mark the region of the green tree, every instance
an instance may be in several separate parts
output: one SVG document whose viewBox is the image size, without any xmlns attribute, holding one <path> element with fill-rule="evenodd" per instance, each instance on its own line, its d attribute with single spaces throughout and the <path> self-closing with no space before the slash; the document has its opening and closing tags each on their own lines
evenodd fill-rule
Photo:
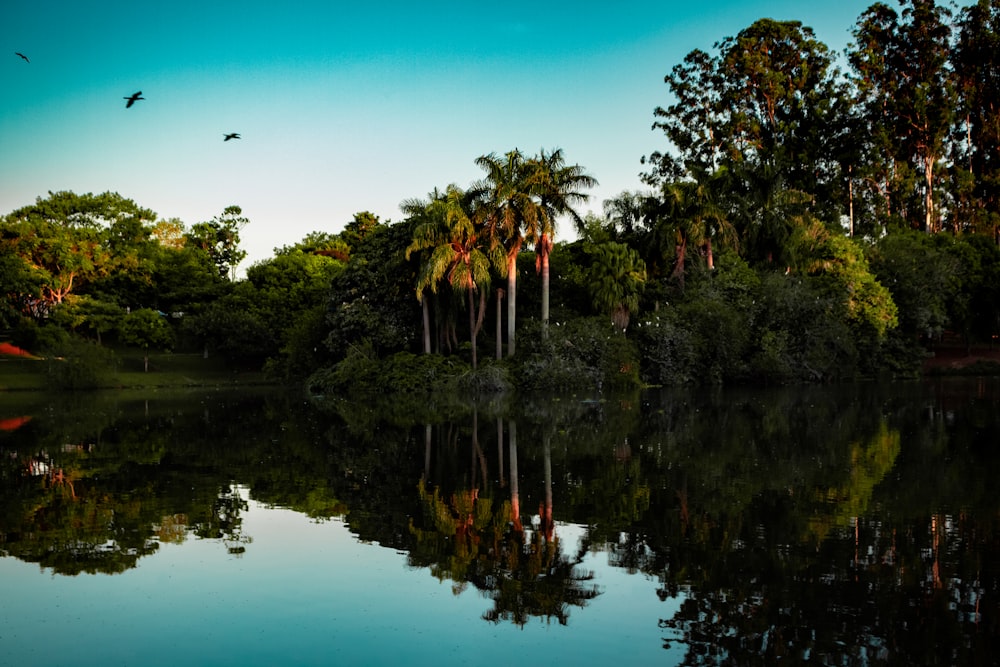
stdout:
<svg viewBox="0 0 1000 667">
<path fill-rule="evenodd" d="M 412 296 L 418 267 L 416 260 L 406 260 L 405 250 L 413 241 L 413 221 L 391 224 L 379 223 L 365 235 L 363 241 L 352 247 L 350 260 L 332 280 L 328 303 L 326 346 L 335 361 L 341 360 L 352 347 L 368 340 L 380 357 L 410 349 L 420 328 L 420 311 Z"/>
<path fill-rule="evenodd" d="M 957 256 L 943 251 L 938 240 L 915 232 L 898 232 L 881 238 L 868 252 L 868 261 L 877 280 L 888 289 L 898 309 L 899 333 L 912 346 L 920 340 L 939 338 L 949 323 L 949 305 L 958 295 L 962 268 Z"/>
<path fill-rule="evenodd" d="M 995 0 L 980 0 L 962 10 L 958 20 L 958 39 L 952 54 L 952 68 L 957 77 L 962 136 L 956 139 L 956 160 L 960 166 L 967 169 L 972 181 L 968 218 L 954 224 L 956 230 L 968 229 L 997 237 L 1000 232 L 1000 3 Z"/>
<path fill-rule="evenodd" d="M 124 317 L 119 325 L 119 338 L 123 343 L 141 348 L 144 356 L 144 372 L 148 372 L 148 357 L 149 349 L 170 349 L 174 342 L 173 330 L 162 314 L 152 309 L 139 309 L 129 313 Z"/>
<path fill-rule="evenodd" d="M 482 326 L 486 307 L 486 298 L 491 284 L 491 268 L 495 267 L 502 271 L 506 265 L 504 255 L 498 246 L 488 247 L 481 237 L 482 228 L 476 226 L 474 220 L 477 215 L 475 197 L 451 184 L 442 195 L 426 204 L 426 221 L 415 227 L 413 241 L 405 252 L 408 259 L 412 253 L 427 249 L 432 252 L 424 259 L 417 277 L 416 290 L 417 298 L 423 302 L 428 287 L 434 294 L 443 280 L 457 292 L 466 294 L 469 322 L 472 368 L 477 368 L 477 335 Z M 404 204 L 404 209 L 415 209 L 416 204 Z M 480 298 L 477 306 L 475 297 L 477 291 Z"/>
<path fill-rule="evenodd" d="M 172 315 L 193 311 L 203 304 L 210 303 L 220 298 L 231 291 L 232 285 L 218 270 L 207 253 L 191 245 L 187 245 L 180 248 L 162 247 L 155 258 L 153 281 L 155 288 L 155 307 Z"/>
<path fill-rule="evenodd" d="M 290 246 L 284 246 L 280 248 L 275 248 L 275 254 L 280 255 L 298 252 L 329 257 L 346 263 L 350 257 L 350 247 L 345 239 L 338 235 L 326 232 L 314 232 L 309 233 L 299 242 Z"/>
<path fill-rule="evenodd" d="M 609 235 L 609 240 L 624 242 L 631 240 L 644 224 L 645 220 L 659 207 L 659 201 L 651 192 L 633 191 L 624 191 L 613 197 L 602 202 L 604 220 L 585 220 L 577 228 L 577 232 L 581 237 L 594 239 L 594 223 L 602 227 L 602 232 Z"/>
<path fill-rule="evenodd" d="M 187 243 L 202 250 L 208 254 L 219 271 L 220 276 L 235 280 L 235 273 L 239 264 L 246 256 L 246 252 L 239 249 L 240 232 L 250 221 L 243 216 L 241 207 L 232 205 L 225 208 L 223 213 L 209 222 L 196 223 L 186 235 Z"/>
<path fill-rule="evenodd" d="M 741 166 L 732 168 L 733 185 L 729 195 L 734 203 L 731 222 L 738 235 L 743 256 L 753 265 L 789 270 L 798 267 L 801 257 L 799 246 L 802 235 L 815 219 L 809 208 L 812 198 L 808 193 L 792 188 L 779 169 L 767 165 L 760 168 L 745 168 Z"/>
<path fill-rule="evenodd" d="M 183 331 L 203 346 L 203 354 L 207 358 L 210 353 L 220 355 L 231 363 L 243 363 L 262 364 L 265 359 L 278 351 L 278 344 L 274 332 L 248 306 L 247 300 L 233 296 L 205 305 L 196 312 L 184 316 Z"/>
<path fill-rule="evenodd" d="M 874 338 L 881 339 L 889 330 L 898 326 L 898 309 L 888 289 L 881 284 L 871 272 L 862 247 L 855 241 L 838 234 L 831 234 L 819 224 L 814 224 L 809 231 L 810 240 L 814 246 L 811 250 L 811 263 L 807 270 L 808 274 L 825 279 L 827 289 L 843 306 L 848 322 L 856 327 L 857 332 L 868 331 L 874 332 Z"/>
<path fill-rule="evenodd" d="M 678 281 L 683 291 L 687 256 L 690 247 L 699 248 L 704 254 L 707 266 L 711 272 L 715 267 L 712 239 L 735 247 L 737 238 L 735 228 L 728 220 L 723 206 L 719 201 L 721 186 L 725 181 L 727 170 L 721 169 L 712 175 L 698 174 L 695 180 L 686 180 L 666 184 L 661 192 L 663 200 L 659 207 L 658 215 L 647 219 L 655 220 L 655 225 L 664 225 L 675 239 L 674 248 L 675 262 L 672 274 Z"/>
<path fill-rule="evenodd" d="M 484 208 L 484 222 L 491 245 L 502 245 L 507 259 L 506 278 L 508 356 L 514 356 L 516 349 L 516 311 L 517 257 L 524 243 L 535 243 L 545 225 L 546 210 L 537 201 L 538 186 L 537 181 L 532 179 L 536 171 L 520 151 L 515 149 L 500 157 L 493 153 L 477 158 L 476 164 L 486 171 L 484 179 L 473 187 L 477 197 L 481 197 Z"/>
<path fill-rule="evenodd" d="M 442 207 L 439 205 L 431 206 L 446 196 L 436 188 L 428 196 L 427 201 L 417 198 L 405 200 L 401 203 L 400 208 L 414 226 L 415 230 L 427 226 L 428 231 L 443 226 L 440 213 Z M 426 281 L 421 281 L 418 272 L 418 280 L 422 283 L 417 289 L 417 298 L 421 305 L 423 348 L 424 354 L 430 354 L 432 350 L 431 341 L 431 334 L 432 328 L 429 298 L 426 298 L 429 285 Z M 433 245 L 427 245 L 418 251 L 420 255 L 421 271 L 429 261 Z M 413 241 L 405 252 L 408 259 L 413 255 Z M 435 311 L 435 319 L 439 321 L 440 315 Z"/>
<path fill-rule="evenodd" d="M 610 314 L 613 322 L 623 334 L 628 326 L 631 314 L 638 310 L 639 300 L 646 278 L 645 264 L 634 249 L 618 242 L 607 242 L 593 245 L 588 250 L 593 262 L 590 272 L 589 286 L 594 306 L 600 311 Z"/>
<path fill-rule="evenodd" d="M 664 78 L 675 101 L 671 106 L 656 108 L 654 127 L 663 130 L 673 150 L 654 153 L 644 160 L 651 168 L 644 178 L 653 185 L 677 181 L 691 172 L 711 173 L 726 165 L 745 164 L 752 168 L 765 164 L 780 172 L 791 188 L 814 194 L 819 202 L 832 208 L 824 217 L 835 219 L 844 205 L 842 169 L 836 158 L 846 125 L 844 121 L 846 90 L 836 73 L 828 47 L 816 39 L 812 30 L 798 22 L 761 19 L 738 33 L 715 44 L 716 56 L 700 50 L 693 51 Z"/>
<path fill-rule="evenodd" d="M 233 299 L 242 302 L 247 310 L 272 334 L 271 338 L 277 346 L 268 362 L 270 370 L 288 378 L 315 371 L 322 347 L 322 339 L 325 334 L 322 324 L 326 311 L 331 282 L 344 268 L 344 262 L 324 254 L 288 249 L 267 260 L 255 263 L 246 270 L 246 279 L 234 285 Z M 310 368 L 307 359 L 314 359 Z"/>
<path fill-rule="evenodd" d="M 32 314 L 33 307 L 40 303 L 43 277 L 24 258 L 17 254 L 12 246 L 4 237 L 0 235 L 0 327 L 13 327 L 22 317 Z"/>
<path fill-rule="evenodd" d="M 158 291 L 155 282 L 156 265 L 164 248 L 154 234 L 155 226 L 146 219 L 132 215 L 112 221 L 108 227 L 101 230 L 100 241 L 105 250 L 107 258 L 104 270 L 87 286 L 87 291 L 100 299 L 116 303 L 122 307 L 141 308 L 155 305 Z"/>
<path fill-rule="evenodd" d="M 585 203 L 590 196 L 581 190 L 596 186 L 598 181 L 579 165 L 567 165 L 561 148 L 547 153 L 543 148 L 538 156 L 530 160 L 536 171 L 531 178 L 538 181 L 537 185 L 539 205 L 545 214 L 539 220 L 540 225 L 535 243 L 536 269 L 542 276 L 541 308 L 542 334 L 546 335 L 549 319 L 550 275 L 550 259 L 555 233 L 555 222 L 558 216 L 569 214 L 578 228 L 583 224 L 582 219 L 573 207 L 574 204 Z"/>
<path fill-rule="evenodd" d="M 865 127 L 877 141 L 868 159 L 882 166 L 880 178 L 889 197 L 896 197 L 902 212 L 909 217 L 911 225 L 929 233 L 940 230 L 940 215 L 936 209 L 935 184 L 938 178 L 939 162 L 946 154 L 947 141 L 952 128 L 957 100 L 957 88 L 954 74 L 949 66 L 951 34 L 949 10 L 930 0 L 900 0 L 902 15 L 880 2 L 873 4 L 860 16 L 848 54 L 853 69 L 858 101 L 862 108 Z M 911 171 L 922 180 L 922 211 L 907 207 L 910 192 L 900 191 L 907 184 L 898 177 Z"/>
<path fill-rule="evenodd" d="M 235 293 L 246 300 L 251 311 L 259 315 L 265 326 L 278 334 L 278 338 L 284 342 L 283 332 L 292 325 L 300 314 L 318 305 L 325 305 L 332 279 L 343 269 L 343 263 L 328 256 L 298 251 L 280 253 L 272 258 L 255 263 L 246 270 L 246 280 L 236 285 Z"/>
<path fill-rule="evenodd" d="M 5 245 L 30 265 L 42 280 L 41 291 L 42 302 L 34 311 L 43 316 L 52 305 L 60 303 L 66 296 L 105 272 L 109 254 L 101 242 L 98 212 L 98 198 L 90 194 L 79 196 L 69 192 L 51 193 L 48 200 L 38 198 L 35 205 L 21 208 L 7 215 L 3 221 L 3 237 Z"/>
<path fill-rule="evenodd" d="M 69 295 L 60 305 L 53 309 L 52 319 L 68 330 L 94 332 L 98 345 L 102 345 L 102 334 L 117 329 L 126 313 L 124 309 L 115 303 L 104 301 L 85 295 Z"/>
<path fill-rule="evenodd" d="M 377 216 L 368 211 L 362 211 L 354 214 L 352 221 L 346 225 L 343 231 L 340 235 L 340 239 L 347 244 L 349 249 L 363 248 L 365 241 L 370 234 L 378 229 L 383 224 Z"/>
</svg>

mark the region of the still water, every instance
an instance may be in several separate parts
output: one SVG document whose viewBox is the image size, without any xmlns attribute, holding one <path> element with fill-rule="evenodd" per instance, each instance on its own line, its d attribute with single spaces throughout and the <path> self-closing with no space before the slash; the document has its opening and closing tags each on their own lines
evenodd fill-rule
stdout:
<svg viewBox="0 0 1000 667">
<path fill-rule="evenodd" d="M 478 403 L 441 400 L 316 403 L 274 392 L 113 393 L 81 396 L 0 395 L 0 665 L 520 665 L 525 663 L 663 665 L 992 665 L 1000 662 L 1000 450 L 1000 379 L 971 378 L 898 384 L 521 399 Z"/>
</svg>

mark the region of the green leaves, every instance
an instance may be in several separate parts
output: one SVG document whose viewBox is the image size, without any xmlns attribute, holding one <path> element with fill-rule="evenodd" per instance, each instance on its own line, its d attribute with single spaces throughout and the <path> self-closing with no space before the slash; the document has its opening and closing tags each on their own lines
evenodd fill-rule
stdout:
<svg viewBox="0 0 1000 667">
<path fill-rule="evenodd" d="M 640 295 L 646 280 L 645 264 L 636 251 L 624 244 L 613 242 L 606 242 L 591 246 L 588 250 L 593 262 L 589 275 L 590 281 L 589 288 L 594 305 L 598 310 L 610 314 L 613 321 L 620 331 L 624 332 L 628 327 L 630 315 L 638 309 Z"/>
<path fill-rule="evenodd" d="M 238 206 L 229 206 L 218 216 L 209 222 L 203 222 L 193 225 L 190 232 L 186 235 L 187 243 L 206 252 L 218 269 L 220 276 L 234 280 L 236 268 L 248 253 L 239 249 L 240 238 L 238 233 L 249 223 L 248 219 L 242 216 L 242 209 Z"/>
<path fill-rule="evenodd" d="M 837 164 L 830 160 L 832 143 L 841 135 L 836 102 L 847 94 L 842 83 L 838 82 L 829 50 L 813 36 L 812 30 L 795 21 L 780 22 L 762 18 L 733 37 L 728 37 L 715 45 L 717 56 L 695 49 L 664 78 L 676 102 L 667 108 L 656 108 L 653 128 L 663 130 L 673 150 L 653 153 L 646 161 L 652 168 L 644 177 L 650 185 L 673 181 L 693 172 L 712 172 L 724 165 L 741 164 L 760 165 L 768 162 L 783 172 L 793 188 L 816 194 L 836 192 L 839 187 Z"/>
<path fill-rule="evenodd" d="M 119 325 L 119 338 L 123 343 L 141 348 L 145 353 L 150 349 L 170 349 L 174 343 L 174 336 L 173 331 L 163 314 L 151 309 L 140 309 L 127 314 Z M 144 370 L 148 371 L 148 354 L 144 358 Z"/>
<path fill-rule="evenodd" d="M 935 184 L 938 178 L 938 163 L 947 153 L 946 143 L 955 119 L 957 96 L 955 74 L 949 64 L 951 35 L 949 10 L 929 0 L 903 0 L 902 16 L 879 2 L 863 13 L 854 32 L 855 40 L 848 54 L 854 70 L 860 116 L 874 143 L 863 167 L 874 169 L 872 183 L 881 184 L 889 196 L 889 208 L 905 208 L 909 218 L 924 231 L 933 232 L 941 228 L 941 216 L 937 210 Z M 895 176 L 899 164 L 906 165 L 921 176 L 920 198 Z"/>
</svg>

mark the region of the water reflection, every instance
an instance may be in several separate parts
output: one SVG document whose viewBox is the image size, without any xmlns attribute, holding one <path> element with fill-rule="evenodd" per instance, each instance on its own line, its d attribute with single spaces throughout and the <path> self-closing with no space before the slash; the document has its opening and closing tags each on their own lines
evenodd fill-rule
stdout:
<svg viewBox="0 0 1000 667">
<path fill-rule="evenodd" d="M 254 550 L 254 536 L 242 527 L 248 498 L 267 506 L 293 509 L 319 523 L 339 516 L 358 539 L 405 553 L 410 575 L 447 581 L 456 595 L 475 589 L 484 599 L 483 620 L 522 627 L 533 619 L 573 628 L 578 617 L 602 614 L 606 588 L 592 566 L 597 554 L 611 567 L 655 581 L 664 612 L 648 621 L 662 645 L 687 664 L 771 664 L 779 660 L 833 664 L 992 664 L 998 652 L 999 503 L 994 490 L 1000 430 L 1000 388 L 994 379 L 920 384 L 694 394 L 663 392 L 595 400 L 535 398 L 478 404 L 467 402 L 308 403 L 298 397 L 264 393 L 205 393 L 179 397 L 111 395 L 78 398 L 76 404 L 4 405 L 0 435 L 0 552 L 62 575 L 125 572 L 166 545 L 207 538 L 236 558 Z M 566 541 L 560 533 L 575 525 L 585 528 Z"/>
</svg>

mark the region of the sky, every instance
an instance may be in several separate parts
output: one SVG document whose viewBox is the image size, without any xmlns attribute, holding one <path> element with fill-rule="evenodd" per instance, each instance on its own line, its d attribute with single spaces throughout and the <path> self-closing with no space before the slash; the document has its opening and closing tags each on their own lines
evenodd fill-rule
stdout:
<svg viewBox="0 0 1000 667">
<path fill-rule="evenodd" d="M 529 155 L 561 147 L 568 163 L 580 165 L 600 182 L 579 212 L 602 211 L 602 202 L 626 190 L 641 190 L 642 156 L 667 148 L 662 132 L 652 130 L 654 108 L 671 104 L 664 76 L 694 48 L 711 51 L 713 44 L 762 18 L 801 21 L 835 52 L 842 52 L 869 0 L 822 2 L 740 0 L 579 2 L 343 2 L 339 0 L 94 2 L 40 0 L 3 3 L 0 15 L 0 214 L 9 213 L 57 191 L 88 193 L 117 192 L 165 219 L 178 218 L 188 226 L 211 220 L 235 204 L 250 221 L 241 234 L 247 265 L 273 256 L 274 249 L 295 244 L 311 232 L 339 232 L 359 211 L 370 211 L 385 221 L 401 220 L 400 203 L 454 183 L 465 188 L 484 174 L 474 163 L 477 156 L 519 149 Z M 145 98 L 126 109 L 124 98 L 137 91 Z M 568 224 L 558 230 L 563 239 L 573 236 Z M 240 140 L 222 141 L 231 131 L 241 134 Z"/>
</svg>

